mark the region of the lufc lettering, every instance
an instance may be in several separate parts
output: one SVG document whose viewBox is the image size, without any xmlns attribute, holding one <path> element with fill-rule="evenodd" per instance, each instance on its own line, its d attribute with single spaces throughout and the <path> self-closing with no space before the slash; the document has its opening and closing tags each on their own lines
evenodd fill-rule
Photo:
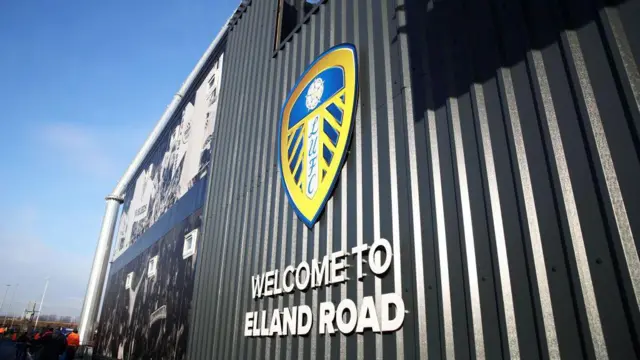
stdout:
<svg viewBox="0 0 640 360">
<path fill-rule="evenodd" d="M 317 116 L 309 122 L 307 129 L 307 142 L 308 146 L 307 153 L 307 169 L 306 194 L 311 200 L 314 196 L 318 187 L 318 158 L 320 142 L 319 139 L 319 117 Z"/>
<path fill-rule="evenodd" d="M 314 314 L 308 305 L 302 305 L 281 309 L 276 309 L 268 315 L 266 310 L 246 313 L 244 331 L 245 337 L 255 337 L 295 335 L 299 336 L 308 335 L 315 323 L 320 334 L 333 334 L 338 331 L 344 334 L 359 333 L 369 330 L 376 332 L 396 332 L 403 324 L 405 313 L 405 307 L 402 297 L 394 292 L 380 295 L 379 303 L 377 305 L 373 296 L 363 297 L 359 307 L 352 299 L 343 299 L 337 306 L 331 301 L 319 303 L 318 314 Z M 380 277 L 388 271 L 392 263 L 392 246 L 386 239 L 380 239 L 371 245 L 363 244 L 352 248 L 350 253 L 338 251 L 326 256 L 320 261 L 314 259 L 310 264 L 304 261 L 296 266 L 288 265 L 283 271 L 275 270 L 252 277 L 252 298 L 258 299 L 292 293 L 296 289 L 300 291 L 343 283 L 349 280 L 346 273 L 349 266 L 346 261 L 351 257 L 355 259 L 357 280 L 362 281 L 365 276 L 362 264 L 367 264 L 371 274 Z"/>
</svg>

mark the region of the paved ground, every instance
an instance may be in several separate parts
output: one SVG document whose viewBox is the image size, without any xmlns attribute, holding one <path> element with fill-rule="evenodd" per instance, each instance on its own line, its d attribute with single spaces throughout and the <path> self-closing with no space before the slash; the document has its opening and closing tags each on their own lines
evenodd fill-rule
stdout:
<svg viewBox="0 0 640 360">
<path fill-rule="evenodd" d="M 0 359 L 5 360 L 14 360 L 15 358 L 15 348 L 13 343 L 9 341 L 1 340 L 0 341 Z"/>
</svg>

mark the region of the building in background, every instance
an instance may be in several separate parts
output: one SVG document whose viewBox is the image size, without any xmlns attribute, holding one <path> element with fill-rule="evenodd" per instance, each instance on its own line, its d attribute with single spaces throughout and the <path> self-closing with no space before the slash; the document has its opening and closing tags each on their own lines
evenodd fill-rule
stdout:
<svg viewBox="0 0 640 360">
<path fill-rule="evenodd" d="M 517 359 L 640 359 L 640 260 L 637 252 L 640 234 L 640 197 L 636 180 L 640 177 L 640 1 L 530 0 L 428 0 L 244 0 L 224 30 L 224 72 L 219 49 L 213 54 L 153 148 L 128 184 L 99 327 L 97 352 L 114 357 L 168 359 Z M 352 127 L 342 126 L 348 99 L 333 91 L 329 71 L 348 73 L 343 62 L 329 57 L 339 49 L 355 49 L 357 76 L 342 79 L 355 93 Z M 282 180 L 283 165 L 301 188 L 314 176 L 333 176 L 317 217 L 304 217 L 305 196 L 315 202 L 316 190 L 292 196 L 292 183 Z M 334 160 L 340 143 L 346 156 Z M 297 132 L 297 120 L 306 124 Z"/>
</svg>

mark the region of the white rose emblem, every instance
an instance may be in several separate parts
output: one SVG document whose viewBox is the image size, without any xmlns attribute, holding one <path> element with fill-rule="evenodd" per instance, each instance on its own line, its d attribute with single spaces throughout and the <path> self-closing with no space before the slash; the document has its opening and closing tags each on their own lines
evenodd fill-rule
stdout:
<svg viewBox="0 0 640 360">
<path fill-rule="evenodd" d="M 306 106 L 310 112 L 317 107 L 323 94 L 324 88 L 324 81 L 320 78 L 316 78 L 312 83 L 307 92 L 306 97 Z"/>
</svg>

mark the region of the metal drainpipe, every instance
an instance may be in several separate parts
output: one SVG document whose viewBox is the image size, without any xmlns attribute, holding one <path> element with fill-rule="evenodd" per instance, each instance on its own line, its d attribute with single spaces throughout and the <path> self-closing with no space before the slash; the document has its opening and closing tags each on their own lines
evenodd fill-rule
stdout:
<svg viewBox="0 0 640 360">
<path fill-rule="evenodd" d="M 92 338 L 91 334 L 98 310 L 108 263 L 110 249 L 116 222 L 120 205 L 124 200 L 120 197 L 114 195 L 106 197 L 106 208 L 96 250 L 85 297 L 79 325 L 80 344 L 89 344 Z"/>
<path fill-rule="evenodd" d="M 231 15 L 181 87 L 164 113 L 111 194 L 106 197 L 106 208 L 96 250 L 85 297 L 79 325 L 80 345 L 90 345 L 93 329 L 96 321 L 103 291 L 110 253 L 119 207 L 123 201 L 123 193 L 135 174 L 173 116 L 187 90 L 191 85 L 219 43 L 227 32 L 230 22 L 238 11 L 250 4 L 251 0 L 243 0 L 238 9 Z"/>
</svg>

